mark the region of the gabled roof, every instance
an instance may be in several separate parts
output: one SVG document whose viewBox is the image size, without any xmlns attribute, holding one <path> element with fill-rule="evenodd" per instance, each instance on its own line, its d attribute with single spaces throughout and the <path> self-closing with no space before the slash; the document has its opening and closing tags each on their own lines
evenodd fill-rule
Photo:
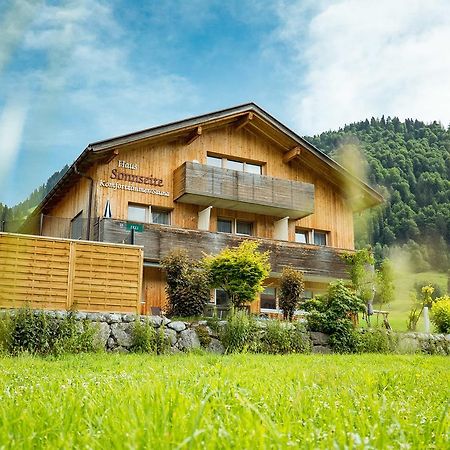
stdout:
<svg viewBox="0 0 450 450">
<path fill-rule="evenodd" d="M 237 128 L 245 127 L 248 131 L 264 136 L 282 149 L 286 153 L 295 149 L 300 148 L 293 158 L 315 170 L 320 166 L 320 171 L 326 179 L 342 189 L 345 186 L 351 185 L 351 192 L 357 192 L 359 199 L 351 198 L 355 210 L 362 209 L 376 205 L 383 201 L 383 197 L 367 184 L 351 174 L 344 168 L 303 138 L 284 125 L 264 110 L 254 103 L 248 103 L 230 108 L 194 117 L 104 140 L 91 143 L 86 148 L 33 212 L 32 217 L 42 212 L 46 213 L 52 205 L 65 195 L 66 189 L 71 186 L 81 177 L 80 173 L 85 172 L 94 162 L 106 162 L 112 158 L 117 150 L 126 145 L 143 141 L 186 139 L 189 140 L 191 135 L 199 134 L 211 129 L 229 124 L 236 123 Z"/>
</svg>

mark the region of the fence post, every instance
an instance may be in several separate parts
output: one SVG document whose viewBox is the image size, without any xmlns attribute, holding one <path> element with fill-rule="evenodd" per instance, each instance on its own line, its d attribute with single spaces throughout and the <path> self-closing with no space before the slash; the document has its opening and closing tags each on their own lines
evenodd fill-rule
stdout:
<svg viewBox="0 0 450 450">
<path fill-rule="evenodd" d="M 73 305 L 74 283 L 75 270 L 76 256 L 76 243 L 71 241 L 69 245 L 69 250 L 68 273 L 67 297 L 66 305 L 66 309 L 69 310 L 71 309 Z"/>
</svg>

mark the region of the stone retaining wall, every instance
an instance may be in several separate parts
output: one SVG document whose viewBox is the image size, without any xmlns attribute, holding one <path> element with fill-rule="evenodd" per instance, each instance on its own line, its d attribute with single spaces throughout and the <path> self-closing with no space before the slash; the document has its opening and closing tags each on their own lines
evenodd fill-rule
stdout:
<svg viewBox="0 0 450 450">
<path fill-rule="evenodd" d="M 81 322 L 90 321 L 96 329 L 94 338 L 96 347 L 115 352 L 129 352 L 132 345 L 132 334 L 134 323 L 138 321 L 152 325 L 156 330 L 160 330 L 166 338 L 169 352 L 174 353 L 202 348 L 217 353 L 224 353 L 224 348 L 219 339 L 218 333 L 211 328 L 206 320 L 194 322 L 173 321 L 165 317 L 157 316 L 140 316 L 128 314 L 108 313 L 93 313 L 75 312 L 75 318 Z M 398 353 L 414 353 L 418 352 L 432 354 L 450 355 L 450 334 L 400 333 L 391 332 L 398 338 Z M 329 336 L 319 332 L 309 332 L 311 352 L 326 354 L 333 353 L 329 343 Z M 62 319 L 70 313 L 64 311 L 44 311 L 50 316 Z M 227 321 L 219 321 L 218 326 L 224 326 Z M 260 325 L 263 329 L 265 325 L 263 320 Z"/>
</svg>

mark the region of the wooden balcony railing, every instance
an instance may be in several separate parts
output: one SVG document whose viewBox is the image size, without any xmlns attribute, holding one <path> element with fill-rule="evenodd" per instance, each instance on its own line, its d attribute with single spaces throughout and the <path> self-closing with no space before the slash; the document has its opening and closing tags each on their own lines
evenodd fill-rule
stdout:
<svg viewBox="0 0 450 450">
<path fill-rule="evenodd" d="M 272 271 L 277 273 L 281 272 L 283 267 L 289 265 L 301 270 L 309 277 L 317 277 L 321 279 L 340 278 L 348 278 L 347 267 L 341 256 L 342 250 L 329 247 L 299 244 L 299 243 L 251 237 L 245 237 L 224 233 L 178 228 L 153 224 L 142 224 L 142 231 L 134 232 L 134 243 L 144 247 L 144 260 L 158 262 L 172 250 L 177 248 L 186 249 L 193 259 L 200 259 L 206 254 L 216 254 L 225 247 L 235 247 L 247 239 L 259 241 L 261 251 L 270 250 L 270 260 Z M 131 233 L 128 229 L 126 221 L 111 219 L 101 219 L 98 228 L 99 233 L 98 237 L 100 241 L 122 243 L 131 243 Z"/>
<path fill-rule="evenodd" d="M 314 212 L 314 185 L 307 183 L 242 172 L 228 169 L 219 168 L 192 162 L 186 162 L 174 171 L 174 199 L 179 202 L 201 205 L 282 217 L 288 216 L 292 219 L 298 219 Z"/>
</svg>

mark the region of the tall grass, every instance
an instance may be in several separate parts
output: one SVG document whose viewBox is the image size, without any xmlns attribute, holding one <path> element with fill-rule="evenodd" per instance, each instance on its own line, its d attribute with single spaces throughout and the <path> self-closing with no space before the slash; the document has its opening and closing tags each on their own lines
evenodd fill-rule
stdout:
<svg viewBox="0 0 450 450">
<path fill-rule="evenodd" d="M 301 355 L 183 355 L 169 356 L 96 354 L 42 359 L 28 356 L 16 358 L 0 358 L 0 447 L 8 449 L 46 449 L 69 448 L 116 449 L 129 448 L 170 449 L 199 448 L 237 449 L 295 448 L 310 449 L 354 448 L 399 449 L 449 448 L 448 387 L 448 359 L 443 357 L 367 355 L 331 355 L 327 356 Z"/>
</svg>

